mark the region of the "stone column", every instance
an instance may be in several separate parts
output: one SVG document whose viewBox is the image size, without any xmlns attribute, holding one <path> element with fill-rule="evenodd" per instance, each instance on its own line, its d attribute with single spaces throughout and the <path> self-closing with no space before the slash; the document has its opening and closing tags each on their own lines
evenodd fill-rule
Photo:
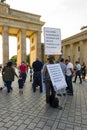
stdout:
<svg viewBox="0 0 87 130">
<path fill-rule="evenodd" d="M 80 52 L 79 52 L 80 64 L 84 63 L 83 62 L 83 41 L 81 41 L 79 42 Z"/>
<path fill-rule="evenodd" d="M 66 48 L 65 44 L 64 46 L 63 44 L 63 58 L 66 59 L 66 54 L 65 56 L 66 52 L 65 54 Z"/>
<path fill-rule="evenodd" d="M 2 30 L 2 60 L 3 58 L 2 63 L 3 66 L 8 62 L 9 58 L 9 36 L 8 27 L 6 26 L 4 26 Z"/>
<path fill-rule="evenodd" d="M 73 64 L 73 44 L 71 42 L 70 47 L 70 60 Z"/>
<path fill-rule="evenodd" d="M 33 61 L 37 60 L 36 59 L 37 56 L 40 60 L 41 58 L 41 32 L 35 32 L 30 38 L 30 65 L 32 65 Z"/>
<path fill-rule="evenodd" d="M 36 51 L 36 56 L 41 60 L 42 60 L 41 53 L 41 32 L 37 32 L 37 38 Z"/>
<path fill-rule="evenodd" d="M 23 61 L 27 62 L 26 61 L 26 30 L 25 29 L 21 29 L 21 31 L 20 29 L 17 35 L 17 65 L 18 65 Z"/>
</svg>

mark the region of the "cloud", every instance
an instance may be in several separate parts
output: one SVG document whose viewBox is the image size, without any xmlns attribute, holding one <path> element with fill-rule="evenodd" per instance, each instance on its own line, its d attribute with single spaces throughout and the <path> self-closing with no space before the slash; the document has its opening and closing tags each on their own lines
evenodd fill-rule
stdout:
<svg viewBox="0 0 87 130">
<path fill-rule="evenodd" d="M 13 8 L 24 11 L 37 14 L 42 16 L 41 19 L 42 21 L 46 22 L 45 26 L 60 28 L 61 28 L 62 36 L 62 38 L 65 38 L 71 35 L 75 35 L 74 34 L 79 32 L 81 27 L 87 24 L 86 22 L 87 20 L 87 9 L 86 4 L 87 6 L 87 0 L 37 0 L 39 1 L 35 0 L 25 0 L 27 1 L 21 0 L 6 0 L 6 1 L 11 7 L 12 8 Z"/>
<path fill-rule="evenodd" d="M 62 39 L 66 38 L 80 32 L 80 28 L 83 26 L 87 26 L 87 0 L 6 0 L 6 4 L 7 2 L 10 6 L 10 7 L 14 9 L 23 11 L 40 15 L 42 16 L 41 19 L 42 21 L 46 22 L 45 26 L 59 28 L 61 29 L 61 35 Z"/>
</svg>

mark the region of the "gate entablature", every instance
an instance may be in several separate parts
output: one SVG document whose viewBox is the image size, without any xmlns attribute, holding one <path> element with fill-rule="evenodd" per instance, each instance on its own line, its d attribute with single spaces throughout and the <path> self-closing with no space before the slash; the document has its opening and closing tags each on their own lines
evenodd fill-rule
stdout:
<svg viewBox="0 0 87 130">
<path fill-rule="evenodd" d="M 5 3 L 0 3 L 0 33 L 2 36 L 2 40 L 3 56 L 3 66 L 9 59 L 9 35 L 14 36 L 18 37 L 17 38 L 17 49 L 18 47 L 17 54 L 17 64 L 18 64 L 22 61 L 24 60 L 25 62 L 26 56 L 26 37 L 28 37 L 29 38 L 31 43 L 30 48 L 31 52 L 30 50 L 30 64 L 37 58 L 35 57 L 39 57 L 41 60 L 41 37 L 42 27 L 44 24 L 44 22 L 40 21 L 40 17 L 42 16 L 38 15 L 29 13 L 17 10 L 11 9 L 9 5 Z M 33 40 L 33 45 L 32 43 Z"/>
</svg>

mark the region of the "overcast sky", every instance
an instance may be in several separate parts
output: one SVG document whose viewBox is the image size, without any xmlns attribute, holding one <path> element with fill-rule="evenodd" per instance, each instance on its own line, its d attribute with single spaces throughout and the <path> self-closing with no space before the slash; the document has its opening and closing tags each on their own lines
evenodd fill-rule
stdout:
<svg viewBox="0 0 87 130">
<path fill-rule="evenodd" d="M 15 9 L 20 10 L 31 13 L 38 14 L 42 16 L 41 19 L 42 20 L 47 23 L 44 26 L 59 28 L 61 29 L 61 35 L 62 39 L 63 39 L 70 36 L 75 34 L 79 32 L 80 32 L 80 28 L 87 25 L 87 0 L 6 0 L 6 4 L 7 2 L 10 6 L 10 7 Z"/>
<path fill-rule="evenodd" d="M 48 27 L 59 28 L 61 29 L 61 39 L 63 39 L 76 34 L 80 32 L 80 28 L 83 26 L 87 26 L 87 0 L 6 0 L 6 3 L 10 5 L 10 9 L 11 8 L 27 12 L 36 14 L 41 15 L 41 20 L 45 22 L 46 24 L 45 23 L 44 27 Z"/>
</svg>

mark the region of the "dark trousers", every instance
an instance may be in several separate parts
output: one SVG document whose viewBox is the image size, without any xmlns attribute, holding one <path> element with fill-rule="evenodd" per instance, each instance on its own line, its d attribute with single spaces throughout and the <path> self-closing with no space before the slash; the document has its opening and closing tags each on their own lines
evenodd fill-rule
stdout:
<svg viewBox="0 0 87 130">
<path fill-rule="evenodd" d="M 82 79 L 85 80 L 86 75 L 85 71 L 84 74 L 82 71 Z"/>
<path fill-rule="evenodd" d="M 27 75 L 25 74 L 27 73 L 21 73 L 23 82 L 25 83 Z"/>
<path fill-rule="evenodd" d="M 40 92 L 42 92 L 42 83 L 41 72 L 40 71 L 38 72 L 34 72 L 33 75 L 33 91 L 35 92 L 36 91 L 36 87 L 39 86 L 40 86 Z"/>
<path fill-rule="evenodd" d="M 72 78 L 72 74 L 71 76 L 67 76 L 66 74 L 66 77 L 67 89 L 68 90 L 72 93 L 73 93 L 73 89 Z"/>
<path fill-rule="evenodd" d="M 5 81 L 7 89 L 8 94 L 9 93 L 11 89 L 11 87 L 12 81 Z"/>
<path fill-rule="evenodd" d="M 51 94 L 54 98 L 55 96 L 55 92 L 53 88 L 52 82 L 47 80 L 46 82 L 45 80 L 46 90 L 46 103 L 49 103 L 50 97 Z"/>
<path fill-rule="evenodd" d="M 74 82 L 76 82 L 77 78 L 78 75 L 79 77 L 80 83 L 82 83 L 81 75 L 81 71 L 77 71 L 75 77 Z"/>
</svg>

